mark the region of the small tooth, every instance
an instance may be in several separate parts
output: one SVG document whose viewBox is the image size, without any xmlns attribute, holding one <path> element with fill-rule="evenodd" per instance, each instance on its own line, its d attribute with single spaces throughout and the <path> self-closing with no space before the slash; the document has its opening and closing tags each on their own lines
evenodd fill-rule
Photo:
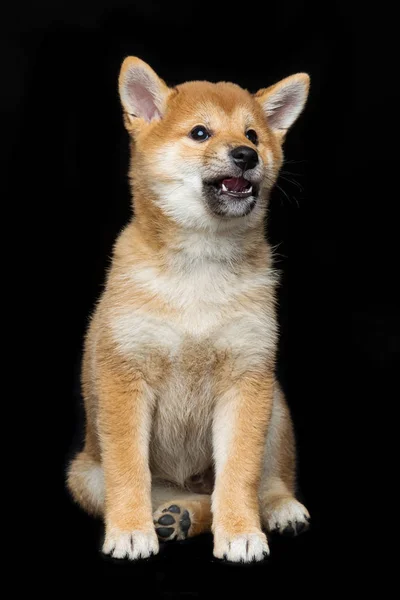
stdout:
<svg viewBox="0 0 400 600">
<path fill-rule="evenodd" d="M 252 186 L 250 186 L 250 189 L 249 187 L 248 192 L 252 192 L 253 190 Z"/>
<path fill-rule="evenodd" d="M 222 191 L 226 191 L 227 193 L 228 190 L 224 183 L 222 183 Z"/>
</svg>

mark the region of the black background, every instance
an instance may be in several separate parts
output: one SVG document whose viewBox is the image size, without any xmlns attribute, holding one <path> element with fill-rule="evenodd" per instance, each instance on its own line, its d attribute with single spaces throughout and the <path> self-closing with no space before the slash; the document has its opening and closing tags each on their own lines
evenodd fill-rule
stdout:
<svg viewBox="0 0 400 600">
<path fill-rule="evenodd" d="M 10 6 L 10 19 L 3 19 L 2 94 L 6 168 L 10 203 L 17 213 L 7 229 L 14 235 L 10 251 L 16 266 L 12 276 L 24 291 L 17 301 L 20 315 L 36 332 L 26 337 L 23 365 L 32 370 L 25 420 L 34 438 L 29 446 L 28 501 L 40 517 L 40 525 L 33 525 L 37 545 L 18 560 L 21 570 L 39 558 L 40 569 L 50 565 L 67 580 L 81 574 L 131 577 L 131 591 L 144 598 L 157 591 L 168 597 L 213 597 L 216 588 L 257 598 L 260 584 L 266 595 L 273 579 L 284 591 L 294 584 L 300 590 L 318 589 L 320 573 L 330 585 L 341 580 L 344 572 L 343 551 L 352 544 L 360 519 L 355 510 L 358 486 L 375 488 L 362 474 L 376 469 L 368 455 L 371 444 L 366 418 L 373 415 L 375 430 L 382 426 L 397 392 L 389 381 L 397 366 L 399 353 L 397 273 L 398 134 L 394 16 L 384 10 L 349 12 L 348 3 L 283 2 L 218 6 L 197 1 L 180 4 L 99 0 L 96 4 L 67 2 L 37 3 Z M 267 234 L 276 251 L 276 265 L 282 272 L 279 313 L 281 336 L 278 372 L 292 411 L 298 443 L 300 493 L 313 517 L 312 531 L 293 540 L 272 539 L 269 563 L 248 567 L 225 565 L 213 560 L 211 535 L 164 548 L 159 556 L 140 564 L 115 563 L 100 556 L 102 526 L 73 505 L 64 489 L 64 469 L 70 455 L 80 443 L 82 433 L 78 375 L 81 347 L 88 316 L 101 290 L 114 239 L 131 214 L 128 180 L 128 137 L 123 127 L 117 89 L 118 68 L 126 55 L 136 55 L 147 61 L 170 86 L 191 79 L 232 80 L 253 92 L 299 70 L 311 75 L 310 101 L 285 142 L 285 171 L 272 195 Z"/>
</svg>

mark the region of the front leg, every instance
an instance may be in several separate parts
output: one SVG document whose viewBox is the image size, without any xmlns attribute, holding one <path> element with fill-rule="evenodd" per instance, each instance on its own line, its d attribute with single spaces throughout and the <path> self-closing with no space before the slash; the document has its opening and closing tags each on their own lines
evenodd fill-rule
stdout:
<svg viewBox="0 0 400 600">
<path fill-rule="evenodd" d="M 157 553 L 159 546 L 153 523 L 151 501 L 151 478 L 148 461 L 151 416 L 153 404 L 153 396 L 152 391 L 140 375 L 121 368 L 107 366 L 101 370 L 99 381 L 99 412 L 98 419 L 105 483 L 105 537 L 103 552 L 117 558 L 135 559 Z"/>
<path fill-rule="evenodd" d="M 263 461 L 266 434 L 272 408 L 274 381 L 273 375 L 265 375 L 258 373 L 247 373 L 219 399 L 214 416 L 213 429 L 213 439 L 216 479 L 212 502 L 214 542 L 214 555 L 219 558 L 224 558 L 236 562 L 243 561 L 262 560 L 269 551 L 267 540 L 261 528 L 258 494 Z"/>
</svg>

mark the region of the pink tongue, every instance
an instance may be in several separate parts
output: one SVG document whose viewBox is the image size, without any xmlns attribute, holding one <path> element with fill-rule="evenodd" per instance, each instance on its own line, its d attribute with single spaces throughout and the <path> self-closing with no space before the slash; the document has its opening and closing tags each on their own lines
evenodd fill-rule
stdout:
<svg viewBox="0 0 400 600">
<path fill-rule="evenodd" d="M 238 178 L 231 178 L 225 179 L 221 182 L 227 187 L 228 191 L 235 192 L 242 192 L 248 189 L 249 187 L 249 182 L 245 179 L 242 177 Z"/>
</svg>

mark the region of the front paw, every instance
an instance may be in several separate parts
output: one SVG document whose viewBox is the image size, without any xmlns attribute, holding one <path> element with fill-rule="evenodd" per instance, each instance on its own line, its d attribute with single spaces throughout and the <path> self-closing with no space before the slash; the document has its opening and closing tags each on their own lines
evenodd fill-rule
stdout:
<svg viewBox="0 0 400 600">
<path fill-rule="evenodd" d="M 263 523 L 269 533 L 279 533 L 290 536 L 295 536 L 307 530 L 310 524 L 310 516 L 307 509 L 298 501 L 294 498 L 278 497 L 266 503 L 263 510 Z"/>
<path fill-rule="evenodd" d="M 223 531 L 216 531 L 214 535 L 214 555 L 216 558 L 225 559 L 232 562 L 242 562 L 247 563 L 255 561 L 261 561 L 269 555 L 269 549 L 266 537 L 264 533 L 260 531 L 249 533 L 244 532 L 242 533 L 230 534 Z"/>
<path fill-rule="evenodd" d="M 110 528 L 106 533 L 106 535 L 102 550 L 104 554 L 108 554 L 114 558 L 123 559 L 135 560 L 139 558 L 146 558 L 153 554 L 157 554 L 159 550 L 159 545 L 156 533 L 153 529 L 149 531 L 141 531 L 137 530 L 129 531 L 123 531 L 116 528 Z"/>
</svg>

